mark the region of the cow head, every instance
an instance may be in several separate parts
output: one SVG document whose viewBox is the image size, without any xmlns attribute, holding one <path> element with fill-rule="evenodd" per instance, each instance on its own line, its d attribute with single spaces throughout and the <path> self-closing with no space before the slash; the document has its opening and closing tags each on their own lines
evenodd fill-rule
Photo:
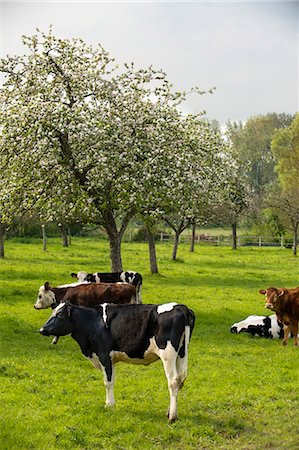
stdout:
<svg viewBox="0 0 299 450">
<path fill-rule="evenodd" d="M 79 282 L 82 282 L 87 281 L 87 276 L 88 274 L 84 271 L 80 271 L 77 273 L 71 273 L 71 277 L 78 279 Z"/>
<path fill-rule="evenodd" d="M 286 290 L 287 289 L 283 289 L 271 287 L 264 290 L 259 290 L 259 294 L 265 295 L 266 301 L 265 308 L 273 310 L 275 310 L 275 309 L 280 298 L 285 294 Z"/>
<path fill-rule="evenodd" d="M 98 274 L 87 274 L 86 277 L 86 281 L 90 283 L 100 283 L 100 278 L 96 275 Z"/>
<path fill-rule="evenodd" d="M 55 295 L 53 291 L 52 292 L 48 281 L 42 286 L 40 287 L 35 305 L 34 306 L 35 309 L 45 309 L 56 303 Z"/>
<path fill-rule="evenodd" d="M 44 325 L 40 328 L 39 332 L 43 335 L 48 336 L 52 335 L 57 336 L 63 336 L 68 334 L 72 332 L 73 326 L 71 319 L 71 306 L 69 302 L 63 302 L 58 305 L 53 311 L 51 316 Z"/>
</svg>

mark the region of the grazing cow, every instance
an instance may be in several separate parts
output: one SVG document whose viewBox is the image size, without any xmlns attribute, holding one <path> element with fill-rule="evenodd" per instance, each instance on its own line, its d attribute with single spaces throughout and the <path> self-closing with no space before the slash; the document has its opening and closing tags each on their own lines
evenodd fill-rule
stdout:
<svg viewBox="0 0 299 450">
<path fill-rule="evenodd" d="M 276 314 L 269 316 L 263 316 L 251 315 L 242 321 L 235 323 L 231 326 L 231 333 L 238 333 L 243 332 L 251 334 L 253 336 L 259 336 L 271 339 L 274 338 L 282 338 L 284 334 L 283 327 L 283 323 L 278 320 Z"/>
<path fill-rule="evenodd" d="M 188 355 L 188 346 L 194 325 L 195 317 L 193 312 L 184 305 L 173 303 L 158 305 L 120 305 L 104 304 L 95 309 L 74 306 L 67 302 L 63 302 L 53 311 L 52 315 L 40 330 L 41 335 L 50 335 L 63 336 L 71 333 L 72 338 L 77 341 L 84 356 L 90 360 L 94 367 L 103 371 L 106 390 L 106 406 L 114 406 L 114 389 L 115 363 L 120 361 L 128 363 L 147 365 L 161 358 L 167 379 L 170 396 L 170 404 L 168 412 L 169 421 L 174 422 L 177 418 L 177 395 L 187 375 Z"/>
<path fill-rule="evenodd" d="M 142 277 L 138 272 L 130 271 L 117 272 L 107 273 L 103 273 L 97 272 L 92 274 L 84 271 L 80 271 L 77 273 L 71 273 L 71 277 L 78 279 L 79 282 L 107 283 L 126 282 L 135 286 L 136 288 L 136 293 L 137 303 L 142 303 L 141 297 Z"/>
<path fill-rule="evenodd" d="M 291 331 L 293 335 L 294 341 L 294 345 L 298 347 L 298 332 L 299 310 L 299 287 L 290 289 L 270 287 L 265 290 L 259 290 L 259 294 L 265 295 L 266 299 L 265 307 L 272 310 L 276 313 L 278 319 L 285 325 L 284 332 L 283 345 L 287 344 L 290 332 Z"/>
</svg>

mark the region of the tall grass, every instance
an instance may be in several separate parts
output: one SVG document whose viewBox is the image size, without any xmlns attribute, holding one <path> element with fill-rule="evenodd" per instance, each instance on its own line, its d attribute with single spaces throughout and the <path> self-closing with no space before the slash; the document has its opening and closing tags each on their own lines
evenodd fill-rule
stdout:
<svg viewBox="0 0 299 450">
<path fill-rule="evenodd" d="M 70 273 L 77 270 L 96 271 L 109 271 L 108 242 L 86 238 L 74 239 L 71 247 L 64 249 L 56 239 L 49 240 L 48 251 L 43 253 L 39 240 L 11 240 L 6 243 L 6 258 L 0 262 L 0 348 L 1 404 L 0 449 L 230 449 L 299 449 L 298 393 L 299 351 L 291 342 L 284 349 L 280 341 L 230 334 L 230 325 L 250 314 L 265 314 L 263 297 L 257 291 L 270 285 L 298 286 L 298 261 L 292 257 L 290 250 L 271 248 L 241 248 L 235 252 L 228 248 L 198 246 L 194 254 L 189 253 L 187 244 L 179 247 L 178 262 L 170 261 L 172 244 L 162 244 L 157 247 L 160 275 L 150 275 L 146 244 L 123 244 L 123 268 L 136 270 L 143 274 L 143 303 L 183 302 L 195 311 L 196 324 L 190 345 L 189 375 L 178 399 L 179 421 L 169 426 L 165 414 L 169 400 L 166 380 L 160 361 L 148 367 L 137 367 L 119 363 L 116 368 L 116 407 L 112 410 L 104 408 L 105 391 L 102 377 L 82 355 L 78 346 L 69 336 L 60 339 L 56 347 L 50 344 L 50 339 L 39 335 L 38 330 L 50 314 L 50 310 L 34 311 L 33 306 L 39 286 L 47 280 L 54 285 L 71 281 Z"/>
</svg>

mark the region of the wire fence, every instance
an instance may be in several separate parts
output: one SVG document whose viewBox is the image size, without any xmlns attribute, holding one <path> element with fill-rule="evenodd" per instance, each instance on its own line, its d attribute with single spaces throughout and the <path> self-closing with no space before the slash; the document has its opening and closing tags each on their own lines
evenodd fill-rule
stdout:
<svg viewBox="0 0 299 450">
<path fill-rule="evenodd" d="M 268 236 L 245 236 L 242 235 L 237 237 L 237 246 L 249 246 L 268 247 L 272 247 L 291 248 L 293 244 L 292 239 L 288 239 L 283 236 L 276 239 L 272 237 Z M 232 235 L 218 235 L 196 234 L 195 239 L 195 243 L 208 245 L 219 246 L 232 246 L 233 242 Z M 168 233 L 160 233 L 155 236 L 155 240 L 159 242 L 170 242 L 174 241 L 174 234 Z M 181 234 L 179 241 L 187 243 L 191 241 L 191 235 L 187 235 Z"/>
</svg>

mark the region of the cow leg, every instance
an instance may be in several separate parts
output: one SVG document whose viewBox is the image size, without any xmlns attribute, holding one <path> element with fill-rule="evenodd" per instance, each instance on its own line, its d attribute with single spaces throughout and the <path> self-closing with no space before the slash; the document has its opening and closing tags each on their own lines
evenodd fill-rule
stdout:
<svg viewBox="0 0 299 450">
<path fill-rule="evenodd" d="M 169 341 L 165 350 L 160 350 L 159 355 L 162 361 L 164 368 L 165 373 L 168 383 L 168 387 L 170 395 L 170 404 L 168 412 L 168 417 L 170 422 L 174 422 L 177 418 L 177 397 L 180 386 L 180 380 L 178 374 L 176 365 L 177 357 L 177 353 L 170 343 Z"/>
<path fill-rule="evenodd" d="M 114 394 L 114 386 L 115 370 L 114 366 L 109 359 L 105 365 L 101 363 L 99 358 L 94 352 L 92 356 L 88 358 L 92 363 L 96 369 L 98 369 L 102 371 L 104 376 L 104 383 L 106 390 L 106 398 L 105 405 L 108 407 L 113 407 L 115 403 Z"/>
<path fill-rule="evenodd" d="M 282 343 L 284 346 L 287 345 L 288 340 L 291 329 L 291 324 L 289 323 L 285 324 L 284 325 L 284 334 L 283 343 Z"/>
<path fill-rule="evenodd" d="M 294 341 L 294 345 L 297 346 L 298 346 L 298 322 L 291 322 L 291 330 L 293 335 Z"/>
<path fill-rule="evenodd" d="M 115 405 L 114 390 L 115 369 L 114 365 L 110 363 L 110 368 L 109 365 L 105 367 L 103 365 L 104 382 L 106 389 L 106 401 L 105 403 L 106 407 L 112 407 Z"/>
</svg>

